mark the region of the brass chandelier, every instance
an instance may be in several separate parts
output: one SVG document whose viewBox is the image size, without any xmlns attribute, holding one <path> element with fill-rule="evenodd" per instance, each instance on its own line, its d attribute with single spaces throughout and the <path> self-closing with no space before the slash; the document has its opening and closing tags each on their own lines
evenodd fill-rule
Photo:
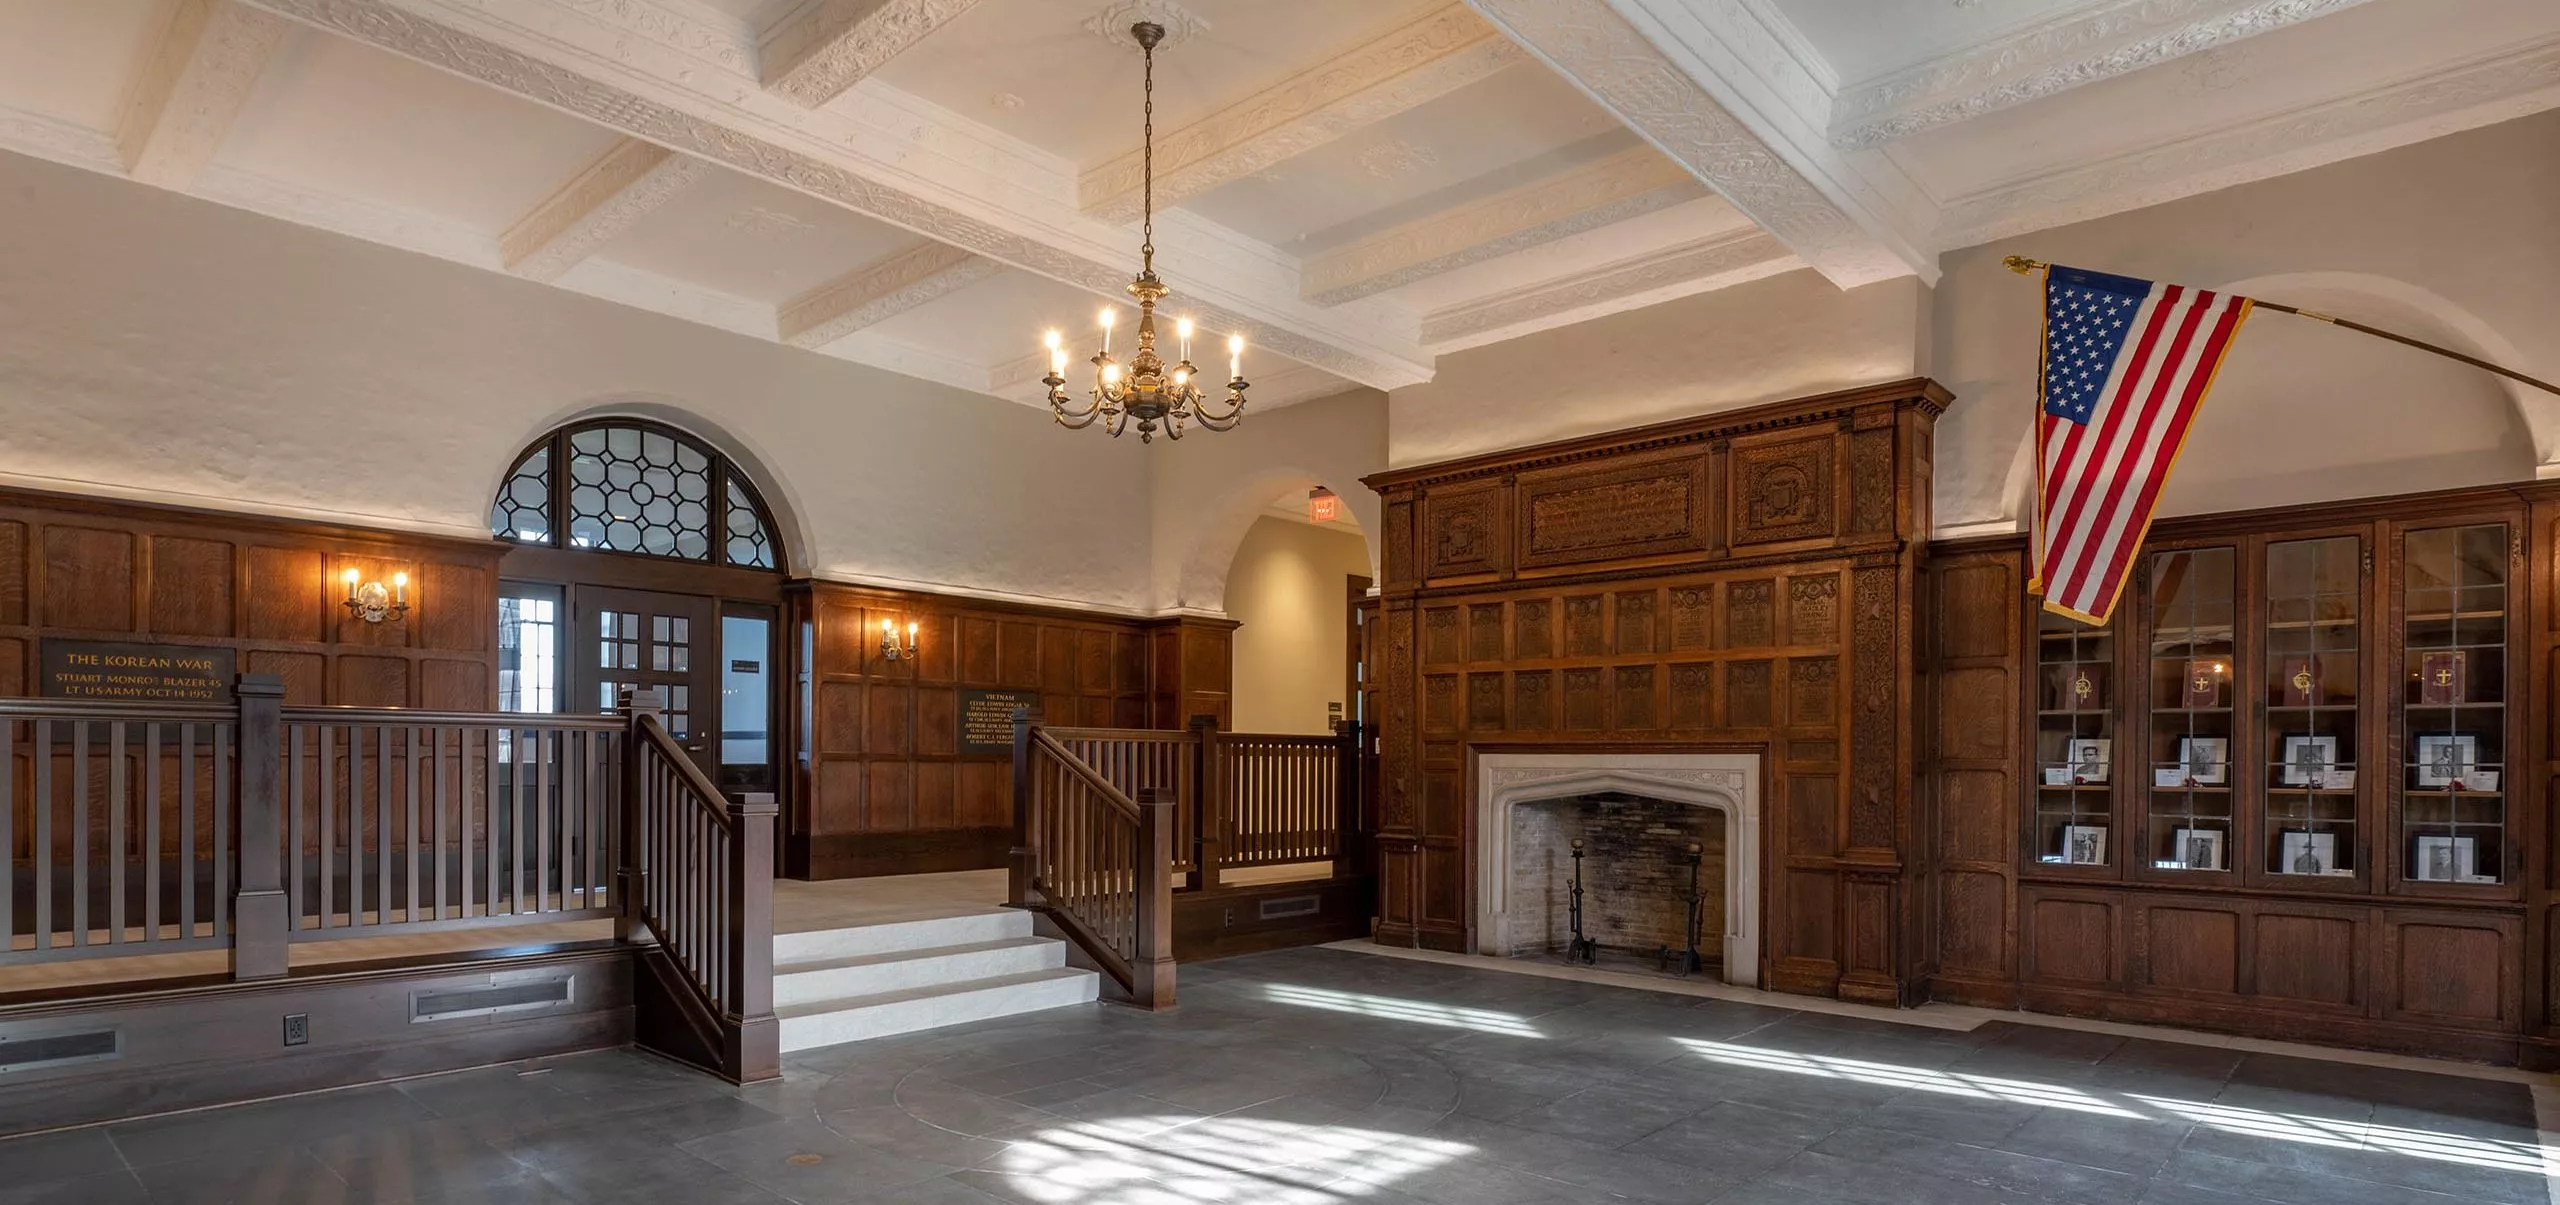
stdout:
<svg viewBox="0 0 2560 1205">
<path fill-rule="evenodd" d="M 1216 431 L 1230 430 L 1241 419 L 1249 383 L 1241 376 L 1242 335 L 1229 336 L 1230 373 L 1222 411 L 1198 385 L 1198 371 L 1190 359 L 1194 322 L 1185 316 L 1176 323 L 1179 362 L 1167 366 L 1156 350 L 1155 307 L 1170 291 L 1153 270 L 1152 213 L 1153 51 L 1166 34 L 1162 25 L 1141 21 L 1130 28 L 1145 57 L 1144 215 L 1141 270 L 1126 289 L 1140 303 L 1136 351 L 1125 368 L 1110 354 L 1114 311 L 1107 307 L 1100 314 L 1102 349 L 1090 359 L 1096 375 L 1089 402 L 1076 407 L 1065 388 L 1066 352 L 1056 329 L 1044 336 L 1051 369 L 1044 379 L 1056 422 L 1073 430 L 1102 422 L 1113 437 L 1122 435 L 1133 417 L 1142 441 L 1149 444 L 1160 427 L 1170 439 L 1179 440 L 1188 421 Z"/>
</svg>

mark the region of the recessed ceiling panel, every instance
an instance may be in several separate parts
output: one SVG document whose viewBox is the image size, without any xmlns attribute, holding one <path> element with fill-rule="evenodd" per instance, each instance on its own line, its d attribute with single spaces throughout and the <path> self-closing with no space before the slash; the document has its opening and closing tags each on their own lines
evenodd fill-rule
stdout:
<svg viewBox="0 0 2560 1205">
<path fill-rule="evenodd" d="M 0 3 L 0 108 L 21 110 L 113 136 L 118 129 L 126 89 L 140 64 L 156 45 L 169 13 L 157 0 L 81 0 L 77 3 L 22 1 Z"/>
<path fill-rule="evenodd" d="M 1007 270 L 867 328 L 873 333 L 940 354 L 975 363 L 996 365 L 1041 353 L 1043 332 L 1060 329 L 1071 359 L 1070 375 L 1097 348 L 1086 346 L 1100 339 L 1096 319 L 1103 301 L 1089 292 L 1029 273 Z M 1126 351 L 1133 328 L 1135 311 L 1123 309 L 1114 350 Z M 1169 313 L 1179 313 L 1179 296 L 1166 303 Z M 1178 291 L 1182 282 L 1168 280 Z"/>
<path fill-rule="evenodd" d="M 1414 216 L 1401 212 L 1456 191 L 1489 193 L 1528 182 L 1581 156 L 1597 157 L 1634 145 L 1636 139 L 1572 86 L 1537 64 L 1523 64 L 1185 202 L 1185 207 L 1257 239 L 1302 253 Z"/>
<path fill-rule="evenodd" d="M 321 194 L 389 204 L 497 234 L 619 141 L 610 131 L 418 63 L 336 37 L 303 32 L 281 46 L 215 161 L 220 165 L 291 183 Z"/>
<path fill-rule="evenodd" d="M 607 244 L 599 254 L 611 261 L 747 299 L 778 304 L 924 242 L 920 235 L 858 215 L 840 206 L 712 166 L 700 179 Z"/>
<path fill-rule="evenodd" d="M 1125 31 L 1143 12 L 1167 14 L 1168 40 L 1157 52 L 1157 122 L 1160 131 L 1198 118 L 1360 45 L 1448 0 L 1151 0 L 1143 6 L 1128 0 L 985 0 L 879 70 L 873 78 L 1088 167 L 1140 145 L 1142 92 L 1139 54 Z"/>
</svg>

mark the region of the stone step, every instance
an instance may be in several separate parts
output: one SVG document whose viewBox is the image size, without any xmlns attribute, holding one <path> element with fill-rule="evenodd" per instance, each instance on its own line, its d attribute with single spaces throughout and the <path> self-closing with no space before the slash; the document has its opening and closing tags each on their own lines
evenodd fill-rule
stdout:
<svg viewBox="0 0 2560 1205">
<path fill-rule="evenodd" d="M 774 998 L 776 1008 L 815 1001 L 873 995 L 910 989 L 950 985 L 1065 966 L 1065 948 L 1062 942 L 1031 936 L 984 942 L 776 964 Z"/>
<path fill-rule="evenodd" d="M 962 982 L 806 1002 L 775 1008 L 780 1024 L 780 1047 L 785 1053 L 1096 1001 L 1099 995 L 1099 976 L 1095 972 L 1063 966 Z"/>
<path fill-rule="evenodd" d="M 1031 937 L 1034 927 L 1030 912 L 1006 909 L 947 917 L 778 934 L 774 938 L 774 957 L 777 964 L 796 964 L 934 948 L 978 944 Z"/>
</svg>

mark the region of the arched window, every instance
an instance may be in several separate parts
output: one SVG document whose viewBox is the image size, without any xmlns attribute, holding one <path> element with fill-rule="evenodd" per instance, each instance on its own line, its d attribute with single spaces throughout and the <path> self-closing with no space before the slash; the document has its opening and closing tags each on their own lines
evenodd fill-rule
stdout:
<svg viewBox="0 0 2560 1205">
<path fill-rule="evenodd" d="M 761 569 L 782 567 L 768 511 L 747 478 L 731 461 L 690 435 L 661 424 L 624 417 L 568 426 L 531 445 L 519 459 L 493 500 L 490 522 L 494 535 L 520 543 L 578 550 L 598 550 Z"/>
</svg>

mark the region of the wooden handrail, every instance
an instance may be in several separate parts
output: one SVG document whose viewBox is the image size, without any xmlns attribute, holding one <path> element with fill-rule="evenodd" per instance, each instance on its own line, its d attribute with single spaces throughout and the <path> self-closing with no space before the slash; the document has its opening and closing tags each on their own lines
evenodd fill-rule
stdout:
<svg viewBox="0 0 2560 1205">
<path fill-rule="evenodd" d="M 236 704 L 33 698 L 0 698 L 0 719 L 121 720 L 141 722 L 196 723 L 218 722 L 237 718 Z"/>
<path fill-rule="evenodd" d="M 709 802 L 726 799 L 724 794 L 666 729 L 657 712 L 642 711 L 635 714 L 633 725 L 640 738 L 650 743 L 686 785 L 704 804 L 703 813 L 725 828 L 733 828 L 733 821 L 727 808 Z"/>
<path fill-rule="evenodd" d="M 398 708 L 365 708 L 341 706 L 298 706 L 283 709 L 283 718 L 289 722 L 352 724 L 383 724 L 397 727 L 478 726 L 613 731 L 628 727 L 629 720 L 613 714 L 442 711 Z"/>
<path fill-rule="evenodd" d="M 1051 753 L 1068 772 L 1083 781 L 1105 801 L 1120 811 L 1124 818 L 1134 824 L 1142 817 L 1139 805 L 1097 771 L 1043 730 L 1033 729 L 1033 740 L 1041 748 Z"/>
</svg>

